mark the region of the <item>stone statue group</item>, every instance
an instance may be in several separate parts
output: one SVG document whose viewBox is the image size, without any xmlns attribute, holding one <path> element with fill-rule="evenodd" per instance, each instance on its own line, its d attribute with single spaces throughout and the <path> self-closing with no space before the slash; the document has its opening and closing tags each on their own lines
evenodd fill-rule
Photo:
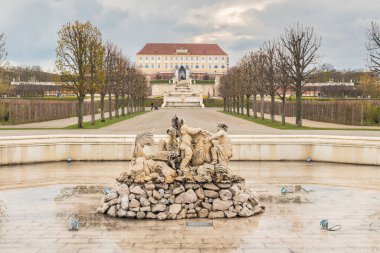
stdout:
<svg viewBox="0 0 380 253">
<path fill-rule="evenodd" d="M 158 146 L 158 153 L 151 155 L 144 154 L 144 146 L 154 144 L 153 134 L 147 132 L 139 134 L 136 137 L 131 169 L 119 177 L 120 181 L 129 179 L 138 182 L 150 180 L 151 174 L 156 172 L 165 176 L 165 180 L 170 182 L 174 179 L 186 181 L 207 182 L 215 181 L 218 182 L 239 178 L 237 176 L 233 176 L 228 166 L 230 158 L 232 157 L 232 147 L 230 139 L 227 132 L 229 127 L 223 123 L 218 124 L 216 133 L 212 134 L 206 130 L 199 128 L 190 127 L 184 123 L 183 119 L 174 116 L 172 120 L 172 125 L 167 131 L 167 137 L 159 141 Z"/>
<path fill-rule="evenodd" d="M 263 212 L 264 208 L 260 204 L 255 192 L 246 187 L 244 179 L 232 173 L 228 166 L 232 153 L 231 143 L 227 133 L 228 127 L 223 123 L 218 124 L 216 133 L 212 134 L 200 128 L 188 127 L 181 118 L 174 116 L 172 120 L 172 125 L 167 131 L 167 137 L 158 141 L 158 151 L 153 154 L 145 154 L 144 146 L 151 146 L 155 143 L 153 133 L 147 132 L 141 133 L 136 136 L 134 149 L 130 166 L 116 179 L 118 184 L 103 196 L 98 212 L 112 217 L 162 220 L 171 219 L 206 218 L 214 219 L 221 218 L 248 217 Z"/>
</svg>

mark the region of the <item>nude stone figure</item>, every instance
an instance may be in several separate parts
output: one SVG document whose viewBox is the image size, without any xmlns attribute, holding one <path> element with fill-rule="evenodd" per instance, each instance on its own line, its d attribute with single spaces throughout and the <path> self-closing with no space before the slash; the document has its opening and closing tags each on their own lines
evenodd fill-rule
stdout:
<svg viewBox="0 0 380 253">
<path fill-rule="evenodd" d="M 181 152 L 182 156 L 182 160 L 179 169 L 183 171 L 188 171 L 188 166 L 193 155 L 192 140 L 192 135 L 195 135 L 203 131 L 201 128 L 193 128 L 188 126 L 184 124 L 183 120 L 178 120 L 180 119 L 176 116 L 175 116 L 172 121 L 172 127 L 176 129 L 178 134 L 180 138 L 180 143 L 179 148 Z"/>
<path fill-rule="evenodd" d="M 177 134 L 176 129 L 175 129 L 172 127 L 167 130 L 168 137 L 166 139 L 160 140 L 160 141 L 158 145 L 158 151 L 170 151 L 177 152 L 179 147 L 177 138 L 176 137 Z"/>
<path fill-rule="evenodd" d="M 211 140 L 213 144 L 213 146 L 211 149 L 212 160 L 211 164 L 222 164 L 226 166 L 228 165 L 229 161 L 232 156 L 232 146 L 230 140 L 230 139 L 227 133 L 228 127 L 227 125 L 223 123 L 219 123 L 217 127 L 218 132 L 209 137 L 209 140 Z"/>
</svg>

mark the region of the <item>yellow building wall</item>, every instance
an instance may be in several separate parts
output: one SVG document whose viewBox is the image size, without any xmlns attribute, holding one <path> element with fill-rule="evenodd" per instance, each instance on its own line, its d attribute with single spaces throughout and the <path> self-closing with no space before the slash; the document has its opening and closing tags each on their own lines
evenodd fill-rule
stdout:
<svg viewBox="0 0 380 253">
<path fill-rule="evenodd" d="M 178 67 L 183 66 L 189 66 L 189 70 L 193 73 L 223 74 L 227 72 L 228 66 L 228 56 L 226 55 L 163 55 L 153 55 L 137 54 L 136 61 L 137 65 L 143 72 L 147 74 L 166 73 L 174 73 L 175 68 L 176 64 Z M 195 67 L 198 65 L 198 68 Z"/>
</svg>

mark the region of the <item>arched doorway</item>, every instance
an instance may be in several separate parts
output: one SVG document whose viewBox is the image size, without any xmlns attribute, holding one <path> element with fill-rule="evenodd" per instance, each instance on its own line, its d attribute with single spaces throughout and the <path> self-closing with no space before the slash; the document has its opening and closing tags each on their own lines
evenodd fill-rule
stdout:
<svg viewBox="0 0 380 253">
<path fill-rule="evenodd" d="M 185 80 L 186 78 L 186 69 L 182 66 L 181 66 L 178 71 L 178 79 L 181 80 Z"/>
</svg>

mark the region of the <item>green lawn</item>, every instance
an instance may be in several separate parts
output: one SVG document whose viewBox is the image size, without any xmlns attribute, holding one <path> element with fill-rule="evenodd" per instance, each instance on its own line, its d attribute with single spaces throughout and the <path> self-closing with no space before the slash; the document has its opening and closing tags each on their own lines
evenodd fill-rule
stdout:
<svg viewBox="0 0 380 253">
<path fill-rule="evenodd" d="M 237 114 L 229 112 L 219 111 L 219 112 L 239 118 L 243 119 L 259 124 L 277 129 L 286 130 L 339 130 L 360 131 L 380 131 L 380 129 L 373 129 L 357 128 L 353 129 L 345 128 L 325 128 L 305 127 L 306 126 L 299 127 L 293 124 L 287 123 L 286 122 L 283 126 L 281 122 L 277 121 L 272 122 L 270 119 L 266 119 L 262 120 L 261 118 L 254 119 L 256 118 L 246 116 L 246 115 Z"/>
<path fill-rule="evenodd" d="M 150 80 L 150 84 L 169 84 L 169 80 L 165 80 L 164 79 L 160 80 Z"/>
<path fill-rule="evenodd" d="M 45 96 L 43 97 L 14 97 L 0 98 L 1 99 L 11 99 L 18 100 L 16 99 L 33 100 L 42 100 L 59 101 L 76 101 L 77 99 L 77 97 L 75 96 L 63 96 L 59 97 L 55 96 Z"/>
<path fill-rule="evenodd" d="M 194 80 L 194 84 L 215 84 L 215 80 Z"/>
<path fill-rule="evenodd" d="M 121 116 L 118 118 L 117 119 L 114 115 L 110 121 L 107 117 L 105 120 L 105 122 L 101 122 L 101 120 L 99 119 L 95 121 L 95 125 L 91 125 L 91 122 L 84 122 L 83 125 L 83 129 L 97 129 L 111 125 L 137 116 L 148 112 L 150 111 L 145 111 L 143 112 L 138 112 L 133 114 L 122 116 Z M 64 128 L 62 129 L 79 129 L 76 123 L 75 125 L 71 125 Z"/>
<path fill-rule="evenodd" d="M 289 123 L 285 123 L 285 125 L 282 125 L 282 123 L 278 121 L 274 121 L 273 123 L 270 119 L 266 119 L 262 120 L 261 118 L 257 118 L 249 117 L 246 115 L 237 114 L 229 112 L 219 111 L 225 114 L 233 116 L 239 118 L 243 119 L 256 123 L 269 127 L 286 130 L 308 130 L 313 129 L 315 128 L 303 127 L 298 127 L 294 125 Z"/>
</svg>

